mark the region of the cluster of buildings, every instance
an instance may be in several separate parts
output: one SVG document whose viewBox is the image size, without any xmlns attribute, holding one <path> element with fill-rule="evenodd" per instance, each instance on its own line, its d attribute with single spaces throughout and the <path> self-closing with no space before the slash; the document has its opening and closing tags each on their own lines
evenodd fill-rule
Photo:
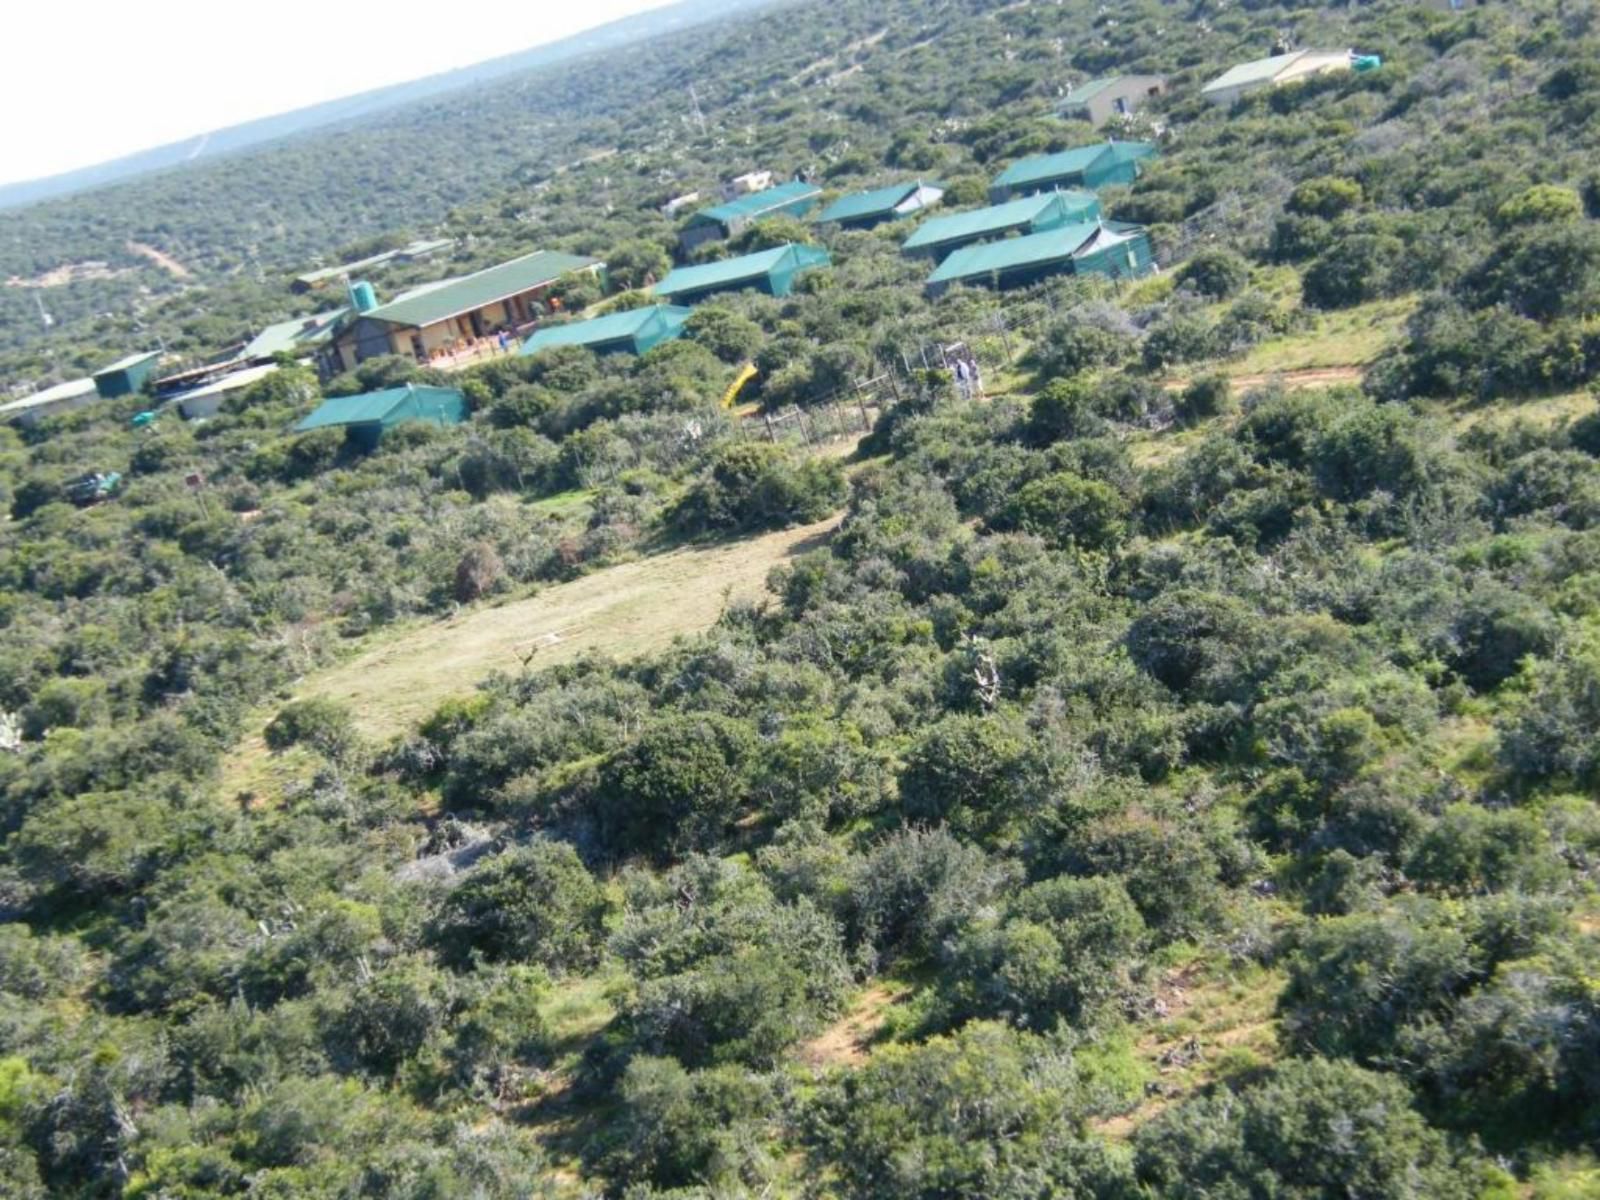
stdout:
<svg viewBox="0 0 1600 1200">
<path fill-rule="evenodd" d="M 551 323 L 546 317 L 561 314 L 560 284 L 578 278 L 606 288 L 606 263 L 589 257 L 540 250 L 466 275 L 417 286 L 381 302 L 372 283 L 351 278 L 394 263 L 425 261 L 453 244 L 436 238 L 294 277 L 290 289 L 307 294 L 340 285 L 342 301 L 317 314 L 273 324 L 217 361 L 158 376 L 164 355 L 155 351 L 131 356 L 88 376 L 0 405 L 0 419 L 28 423 L 95 402 L 145 391 L 189 420 L 213 416 L 229 395 L 245 389 L 291 360 L 312 362 L 325 377 L 344 372 L 371 358 L 399 354 L 446 370 L 519 345 L 524 356 L 564 345 L 639 354 L 683 334 L 693 305 L 722 293 L 749 289 L 788 296 L 803 273 L 832 265 L 827 249 L 800 242 L 678 267 L 650 288 L 653 303 L 585 320 Z M 902 254 L 935 262 L 925 286 L 933 297 L 958 284 L 1009 287 L 1063 273 L 1135 278 L 1155 268 L 1150 239 L 1140 226 L 1104 219 L 1096 190 L 1134 182 L 1157 153 L 1153 143 L 1113 139 L 1013 161 L 991 181 L 987 206 L 924 219 L 901 244 Z M 943 204 L 945 187 L 920 178 L 836 197 L 818 212 L 824 190 L 807 180 L 776 181 L 771 171 L 755 171 L 728 182 L 717 204 L 695 209 L 679 228 L 679 245 L 685 258 L 773 217 L 806 218 L 841 229 L 869 229 L 918 216 Z M 465 418 L 465 403 L 454 389 L 406 388 L 330 401 L 296 427 L 305 430 L 341 425 L 359 440 L 376 441 L 384 429 L 410 419 L 449 424 Z M 1237 65 L 1202 87 L 1202 96 L 1227 106 L 1261 90 L 1337 71 L 1373 69 L 1379 60 L 1347 51 L 1299 50 Z M 1061 114 L 1099 127 L 1134 114 L 1169 88 L 1163 76 L 1127 74 L 1090 80 L 1063 97 Z M 701 203 L 698 192 L 671 199 L 661 210 L 673 218 Z"/>
</svg>

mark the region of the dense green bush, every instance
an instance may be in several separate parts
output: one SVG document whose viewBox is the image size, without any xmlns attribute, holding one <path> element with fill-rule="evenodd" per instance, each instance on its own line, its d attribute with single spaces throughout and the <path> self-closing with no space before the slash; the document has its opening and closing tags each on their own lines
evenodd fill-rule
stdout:
<svg viewBox="0 0 1600 1200">
<path fill-rule="evenodd" d="M 724 447 L 673 510 L 672 519 L 678 528 L 690 533 L 767 529 L 820 520 L 842 504 L 845 492 L 842 472 L 835 461 L 798 460 L 780 446 L 745 443 Z"/>
<path fill-rule="evenodd" d="M 1007 1200 L 1036 1195 L 1043 1189 L 1068 1194 L 1094 1194 L 1115 1185 L 1121 1172 L 1102 1144 L 1088 1139 L 1083 1126 L 1095 1104 L 1069 1053 L 1028 1035 L 1018 1035 L 997 1024 L 973 1023 L 951 1038 L 935 1038 L 920 1046 L 886 1048 L 861 1070 L 843 1075 L 820 1100 L 816 1137 L 827 1160 L 839 1172 L 846 1196 L 901 1197 L 981 1195 Z"/>
<path fill-rule="evenodd" d="M 1143 1186 L 1161 1195 L 1187 1200 L 1223 1194 L 1326 1198 L 1366 1195 L 1438 1200 L 1476 1193 L 1475 1173 L 1459 1165 L 1446 1139 L 1415 1112 L 1405 1086 L 1395 1080 L 1347 1065 L 1314 1060 L 1288 1063 L 1236 1095 L 1226 1091 L 1193 1099 L 1166 1111 L 1136 1133 L 1135 1173 Z"/>
<path fill-rule="evenodd" d="M 1229 299 L 1241 292 L 1249 282 L 1249 264 L 1243 257 L 1228 249 L 1219 248 L 1203 250 L 1190 259 L 1177 271 L 1175 276 L 1179 284 L 1190 288 L 1207 299 L 1216 300 Z"/>
<path fill-rule="evenodd" d="M 603 940 L 609 904 L 602 886 L 592 878 L 572 848 L 566 844 L 540 839 L 525 847 L 506 851 L 475 867 L 449 894 L 435 935 L 444 956 L 460 964 L 479 956 L 488 961 L 529 962 L 560 971 L 579 971 L 593 965 Z"/>
<path fill-rule="evenodd" d="M 305 745 L 331 758 L 341 758 L 353 749 L 357 736 L 352 718 L 346 709 L 334 701 L 323 699 L 309 699 L 286 704 L 266 727 L 264 737 L 269 748 L 282 751 L 298 745 Z"/>
</svg>

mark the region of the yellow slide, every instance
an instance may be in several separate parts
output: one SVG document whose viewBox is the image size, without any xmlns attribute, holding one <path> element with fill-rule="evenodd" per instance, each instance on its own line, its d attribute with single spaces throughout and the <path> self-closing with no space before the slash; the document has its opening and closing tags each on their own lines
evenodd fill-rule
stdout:
<svg viewBox="0 0 1600 1200">
<path fill-rule="evenodd" d="M 724 408 L 732 408 L 742 390 L 749 381 L 757 376 L 758 372 L 754 364 L 746 362 L 724 395 L 722 402 Z"/>
</svg>

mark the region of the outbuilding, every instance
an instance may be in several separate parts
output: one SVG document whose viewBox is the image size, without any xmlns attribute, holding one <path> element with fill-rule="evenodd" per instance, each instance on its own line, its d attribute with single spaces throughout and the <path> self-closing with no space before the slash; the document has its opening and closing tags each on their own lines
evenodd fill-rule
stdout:
<svg viewBox="0 0 1600 1200">
<path fill-rule="evenodd" d="M 797 276 L 807 270 L 831 265 L 831 257 L 825 248 L 792 243 L 731 259 L 675 269 L 654 288 L 655 295 L 683 304 L 692 304 L 718 293 L 754 289 L 780 298 L 790 294 Z"/>
<path fill-rule="evenodd" d="M 1351 70 L 1353 60 L 1349 51 L 1314 50 L 1299 50 L 1237 65 L 1204 86 L 1201 95 L 1220 107 L 1229 107 L 1244 97 L 1256 92 L 1320 75 Z"/>
<path fill-rule="evenodd" d="M 344 427 L 348 440 L 366 450 L 376 447 L 386 431 L 402 424 L 425 423 L 443 426 L 461 424 L 467 420 L 468 412 L 464 394 L 458 389 L 409 384 L 405 386 L 364 394 L 331 398 L 294 426 L 294 432 L 306 432 L 323 428 Z"/>
<path fill-rule="evenodd" d="M 820 223 L 831 223 L 847 229 L 869 229 L 883 223 L 908 217 L 940 203 L 944 194 L 942 186 L 918 181 L 842 195 L 825 208 L 815 219 Z"/>
<path fill-rule="evenodd" d="M 927 281 L 928 294 L 936 297 L 955 284 L 1003 287 L 1026 285 L 1057 274 L 1101 274 L 1116 278 L 1140 277 L 1153 269 L 1154 259 L 1148 236 L 1142 227 L 1125 223 L 1096 221 L 1069 225 L 1036 234 L 963 248 L 948 256 Z"/>
<path fill-rule="evenodd" d="M 596 259 L 549 251 L 538 251 L 469 275 L 418 287 L 385 304 L 370 306 L 371 288 L 352 287 L 357 313 L 336 335 L 330 348 L 332 370 L 348 370 L 368 358 L 394 354 L 414 357 L 418 362 L 448 365 L 456 355 L 470 352 L 501 330 L 517 331 L 542 315 L 537 307 L 553 286 L 565 276 L 581 274 L 603 278 L 604 263 Z"/>
<path fill-rule="evenodd" d="M 997 203 L 1016 197 L 1069 188 L 1097 189 L 1101 187 L 1134 182 L 1142 171 L 1144 162 L 1157 154 L 1156 147 L 1148 142 L 1111 140 L 1044 155 L 1032 156 L 1013 163 L 994 180 L 990 189 L 991 200 Z"/>
<path fill-rule="evenodd" d="M 316 290 L 358 274 L 375 270 L 383 266 L 424 261 L 454 245 L 453 240 L 445 238 L 414 241 L 403 247 L 382 252 L 351 262 L 315 270 L 296 276 L 291 283 L 291 290 L 300 293 Z"/>
<path fill-rule="evenodd" d="M 801 217 L 814 207 L 821 195 L 821 188 L 799 180 L 787 183 L 738 196 L 721 204 L 701 210 L 688 219 L 680 234 L 680 243 L 686 254 L 708 242 L 734 237 L 759 220 L 783 215 Z"/>
<path fill-rule="evenodd" d="M 1072 88 L 1064 98 L 1059 110 L 1061 116 L 1086 121 L 1098 128 L 1117 118 L 1135 114 L 1150 100 L 1166 91 L 1166 77 L 1158 75 L 1114 75 L 1088 81 Z"/>
<path fill-rule="evenodd" d="M 686 307 L 661 304 L 606 315 L 600 317 L 542 328 L 530 336 L 519 352 L 524 356 L 561 346 L 583 346 L 598 354 L 619 353 L 643 354 L 657 345 L 680 337 L 692 310 Z"/>
<path fill-rule="evenodd" d="M 22 425 L 31 428 L 47 418 L 88 406 L 99 398 L 93 378 L 82 378 L 61 383 L 0 405 L 0 421 Z"/>
<path fill-rule="evenodd" d="M 902 253 L 912 256 L 942 257 L 963 246 L 1019 234 L 1039 232 L 1067 224 L 1094 221 L 1101 215 L 1098 199 L 1088 191 L 1060 191 L 1025 197 L 1005 203 L 929 219 L 917 228 L 902 245 Z"/>
<path fill-rule="evenodd" d="M 277 363 L 270 362 L 239 369 L 172 396 L 168 401 L 185 420 L 205 419 L 215 415 L 227 398 L 244 390 L 277 371 L 279 367 Z"/>
<path fill-rule="evenodd" d="M 130 355 L 94 373 L 92 377 L 96 391 L 101 398 L 114 399 L 134 394 L 140 391 L 156 369 L 163 355 L 162 351 L 149 351 Z"/>
<path fill-rule="evenodd" d="M 67 381 L 0 405 L 0 420 L 31 427 L 50 417 L 88 406 L 96 401 L 118 399 L 139 393 L 159 366 L 164 354 L 159 350 L 131 354 L 96 371 L 91 377 Z"/>
<path fill-rule="evenodd" d="M 276 323 L 263 328 L 241 351 L 237 357 L 248 363 L 262 363 L 284 353 L 299 359 L 314 356 L 330 343 L 341 325 L 355 310 L 349 305 L 320 313 Z"/>
</svg>

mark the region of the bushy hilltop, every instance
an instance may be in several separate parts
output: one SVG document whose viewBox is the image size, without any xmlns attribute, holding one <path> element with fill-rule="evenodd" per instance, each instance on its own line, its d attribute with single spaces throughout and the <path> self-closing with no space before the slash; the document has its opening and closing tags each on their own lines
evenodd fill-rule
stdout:
<svg viewBox="0 0 1600 1200">
<path fill-rule="evenodd" d="M 600 253 L 641 279 L 665 259 L 673 229 L 647 205 L 753 166 L 812 169 L 838 189 L 924 174 L 971 200 L 1004 161 L 1096 136 L 1050 114 L 1061 84 L 1103 70 L 1162 70 L 1174 89 L 1149 112 L 1163 156 L 1133 187 L 1103 194 L 1108 212 L 1150 225 L 1167 270 L 1135 285 L 1071 279 L 1001 296 L 959 288 L 930 304 L 892 226 L 863 235 L 758 225 L 739 248 L 821 235 L 837 262 L 784 300 L 748 295 L 699 307 L 684 339 L 628 361 L 564 351 L 466 372 L 470 423 L 391 436 L 371 455 L 287 428 L 320 397 L 428 376 L 393 359 L 328 384 L 286 368 L 204 424 L 129 428 L 139 397 L 0 435 L 1 538 L 0 1191 L 24 1197 L 604 1195 L 1547 1197 L 1588 1194 L 1599 1101 L 1593 874 L 1600 847 L 1600 416 L 1595 415 L 1597 14 L 1584 5 L 1128 6 L 816 4 L 551 75 L 537 103 L 568 99 L 572 142 L 619 153 L 450 214 L 469 263 L 535 244 Z M 559 581 L 676 539 L 810 522 L 843 508 L 839 530 L 703 635 L 641 660 L 508 669 L 391 741 L 370 740 L 338 703 L 292 697 L 350 638 Z M 1381 53 L 1383 69 L 1279 90 L 1223 112 L 1197 98 L 1199 83 L 1281 38 Z M 874 429 L 848 467 L 736 418 L 718 401 L 745 360 L 761 407 L 837 422 L 859 379 L 889 371 Z M 267 747 L 302 770 L 293 787 L 225 788 L 242 739 L 264 726 Z M 965 399 L 923 353 L 962 340 L 979 355 L 988 397 Z M 89 468 L 126 474 L 115 501 L 75 509 L 60 485 Z M 265 302 L 247 279 L 208 289 L 206 321 Z M 237 180 L 310 151 L 290 146 L 225 168 Z M 388 178 L 423 168 L 413 148 L 381 159 Z M 705 135 L 682 112 L 691 79 L 709 118 Z"/>
</svg>

